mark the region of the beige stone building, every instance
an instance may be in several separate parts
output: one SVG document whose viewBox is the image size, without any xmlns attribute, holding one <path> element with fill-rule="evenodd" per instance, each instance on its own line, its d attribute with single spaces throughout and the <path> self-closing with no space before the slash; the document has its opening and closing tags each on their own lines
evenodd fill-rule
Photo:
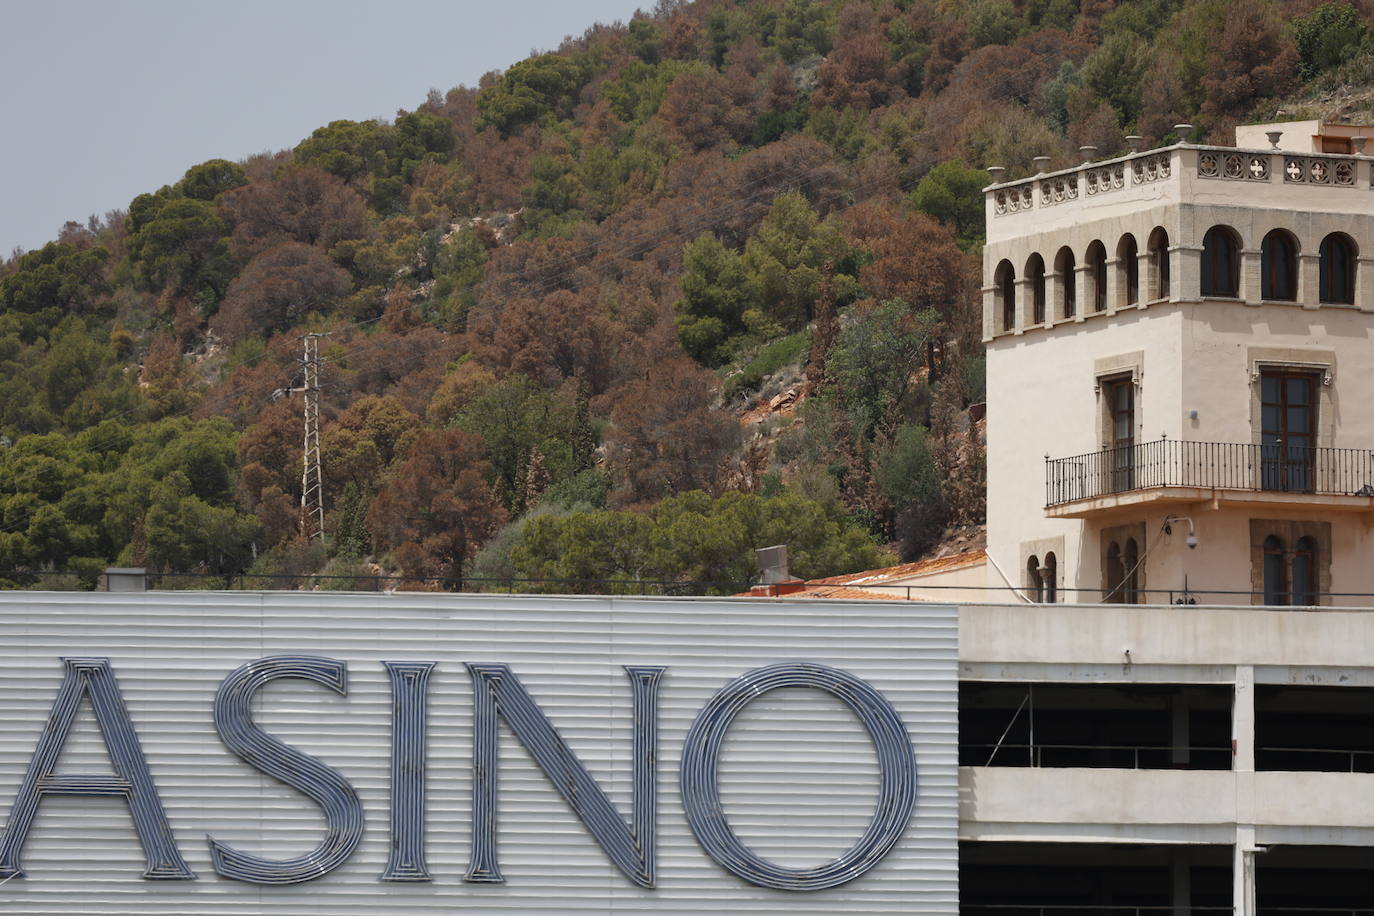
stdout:
<svg viewBox="0 0 1374 916">
<path fill-rule="evenodd" d="M 1365 606 L 1374 600 L 1374 179 L 1374 157 L 1363 155 L 1362 130 L 1312 121 L 1241 128 L 1236 149 L 1182 144 L 991 185 L 987 190 L 983 306 L 988 381 L 988 586 L 1015 586 L 1037 601 Z"/>
</svg>

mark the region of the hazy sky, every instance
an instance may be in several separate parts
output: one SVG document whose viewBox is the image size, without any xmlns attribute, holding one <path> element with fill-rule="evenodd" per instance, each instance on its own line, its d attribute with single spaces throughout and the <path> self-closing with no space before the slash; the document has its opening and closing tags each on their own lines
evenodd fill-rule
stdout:
<svg viewBox="0 0 1374 916">
<path fill-rule="evenodd" d="M 16 246 L 32 249 L 55 237 L 63 222 L 126 207 L 134 196 L 177 180 L 189 166 L 211 158 L 239 159 L 252 153 L 294 146 L 315 128 L 335 119 L 393 118 L 397 108 L 416 109 L 430 89 L 475 84 L 484 72 L 509 66 L 532 51 L 555 48 L 566 34 L 580 34 L 594 22 L 624 21 L 651 0 L 397 0 L 364 3 L 357 0 L 145 0 L 50 3 L 0 0 L 5 47 L 0 56 L 0 96 L 4 103 L 0 134 L 0 260 Z"/>
</svg>

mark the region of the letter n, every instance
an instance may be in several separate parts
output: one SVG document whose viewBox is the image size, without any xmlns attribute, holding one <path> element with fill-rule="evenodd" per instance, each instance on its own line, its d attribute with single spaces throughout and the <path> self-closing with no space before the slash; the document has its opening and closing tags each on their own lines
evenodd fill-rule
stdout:
<svg viewBox="0 0 1374 916">
<path fill-rule="evenodd" d="M 65 673 L 47 723 L 41 735 L 0 838 L 0 878 L 24 875 L 19 857 L 42 798 L 47 795 L 112 796 L 125 798 L 146 859 L 145 879 L 192 880 L 195 876 L 180 854 L 108 658 L 63 658 Z M 84 696 L 89 696 L 115 775 L 58 775 L 54 772 Z"/>
<path fill-rule="evenodd" d="M 498 716 L 505 721 L 615 866 L 638 886 L 653 888 L 655 879 L 657 689 L 664 667 L 624 666 L 631 683 L 633 703 L 632 827 L 625 821 L 506 664 L 502 664 L 467 664 L 474 690 L 473 791 L 473 833 L 470 865 L 465 880 L 474 883 L 502 883 L 496 845 L 498 741 Z"/>
</svg>

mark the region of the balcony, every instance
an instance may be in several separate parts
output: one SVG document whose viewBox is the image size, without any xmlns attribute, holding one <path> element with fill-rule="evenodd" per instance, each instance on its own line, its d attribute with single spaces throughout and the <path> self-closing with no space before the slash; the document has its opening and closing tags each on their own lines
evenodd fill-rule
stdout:
<svg viewBox="0 0 1374 916">
<path fill-rule="evenodd" d="M 1046 516 L 1058 518 L 1086 518 L 1120 509 L 1156 504 L 1188 504 L 1211 503 L 1213 507 L 1305 506 L 1345 512 L 1366 513 L 1366 520 L 1374 523 L 1374 450 L 1205 442 L 1163 439 L 1062 458 L 1046 458 Z"/>
</svg>

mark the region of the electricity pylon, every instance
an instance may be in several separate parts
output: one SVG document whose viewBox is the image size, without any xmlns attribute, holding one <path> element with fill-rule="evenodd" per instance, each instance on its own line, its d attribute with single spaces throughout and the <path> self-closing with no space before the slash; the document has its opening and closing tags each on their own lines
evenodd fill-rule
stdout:
<svg viewBox="0 0 1374 916">
<path fill-rule="evenodd" d="M 324 538 L 324 513 L 319 422 L 319 366 L 318 343 L 320 338 L 328 335 L 317 333 L 303 334 L 302 385 L 298 390 L 303 394 L 304 444 L 301 501 L 301 534 L 308 539 Z"/>
</svg>

